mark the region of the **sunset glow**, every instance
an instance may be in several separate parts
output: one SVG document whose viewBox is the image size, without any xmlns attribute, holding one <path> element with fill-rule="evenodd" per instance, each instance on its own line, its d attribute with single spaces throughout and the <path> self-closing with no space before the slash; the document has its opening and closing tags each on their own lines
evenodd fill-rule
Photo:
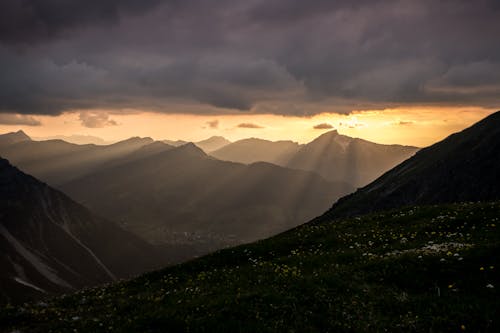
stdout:
<svg viewBox="0 0 500 333">
<path fill-rule="evenodd" d="M 301 143 L 309 142 L 322 133 L 335 128 L 342 134 L 361 138 L 379 143 L 390 144 L 396 143 L 423 147 L 439 141 L 450 134 L 466 127 L 492 113 L 494 109 L 468 108 L 416 108 L 376 110 L 372 111 L 355 111 L 347 115 L 332 113 L 322 113 L 311 117 L 283 116 L 267 114 L 200 115 L 180 114 L 166 114 L 147 112 L 114 113 L 103 111 L 93 111 L 92 113 L 106 114 L 108 118 L 104 124 L 95 124 L 102 127 L 91 128 L 83 126 L 81 113 L 65 113 L 59 116 L 34 116 L 41 124 L 37 126 L 13 125 L 0 125 L 0 132 L 7 132 L 22 129 L 29 135 L 37 138 L 58 135 L 70 135 L 74 134 L 96 136 L 110 142 L 118 141 L 132 136 L 151 137 L 156 140 L 167 139 L 179 139 L 187 141 L 198 141 L 215 135 L 223 136 L 232 141 L 250 137 L 254 137 L 272 140 L 292 140 Z M 238 126 L 242 124 L 253 124 L 256 128 Z M 326 125 L 319 129 L 313 127 L 321 124 Z"/>
</svg>

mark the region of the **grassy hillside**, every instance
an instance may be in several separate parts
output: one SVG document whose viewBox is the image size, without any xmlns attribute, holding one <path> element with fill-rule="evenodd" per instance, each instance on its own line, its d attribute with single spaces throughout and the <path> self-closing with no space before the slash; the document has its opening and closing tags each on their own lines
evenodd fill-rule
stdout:
<svg viewBox="0 0 500 333">
<path fill-rule="evenodd" d="M 142 276 L 134 280 L 122 282 L 16 308 L 8 306 L 0 311 L 0 329 L 36 332 L 96 332 L 100 331 L 151 332 L 185 331 L 194 332 L 268 332 L 273 331 L 304 332 L 443 332 L 497 332 L 500 328 L 500 306 L 498 289 L 500 285 L 500 202 L 408 208 L 350 219 L 310 223 L 270 239 L 226 250 L 186 263 Z"/>
</svg>

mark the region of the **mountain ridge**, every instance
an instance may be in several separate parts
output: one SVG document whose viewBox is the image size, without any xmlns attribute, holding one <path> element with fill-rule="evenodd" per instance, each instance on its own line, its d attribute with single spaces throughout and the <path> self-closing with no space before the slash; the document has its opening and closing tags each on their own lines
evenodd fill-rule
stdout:
<svg viewBox="0 0 500 333">
<path fill-rule="evenodd" d="M 260 163 L 249 165 L 218 160 L 206 154 L 192 142 L 188 144 L 140 159 L 98 171 L 62 185 L 61 189 L 83 204 L 104 216 L 115 217 L 118 222 L 150 241 L 160 242 L 169 239 L 171 233 L 185 233 L 202 232 L 206 235 L 214 234 L 231 239 L 237 238 L 238 242 L 258 239 L 284 230 L 289 226 L 293 226 L 327 208 L 333 199 L 352 190 L 352 187 L 344 183 L 331 183 L 314 173 L 284 168 L 273 164 Z"/>
<path fill-rule="evenodd" d="M 329 217 L 357 215 L 379 210 L 394 208 L 406 205 L 446 203 L 464 201 L 495 200 L 500 198 L 500 176 L 496 170 L 500 164 L 500 112 L 496 112 L 462 131 L 453 134 L 438 143 L 422 149 L 409 159 L 388 171 L 372 183 L 341 199 L 325 214 Z"/>
</svg>

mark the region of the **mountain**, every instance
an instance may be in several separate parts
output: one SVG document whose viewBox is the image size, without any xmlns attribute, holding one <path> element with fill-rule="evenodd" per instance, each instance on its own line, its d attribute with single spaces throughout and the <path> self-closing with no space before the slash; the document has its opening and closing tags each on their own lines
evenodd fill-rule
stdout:
<svg viewBox="0 0 500 333">
<path fill-rule="evenodd" d="M 171 146 L 178 147 L 186 144 L 189 142 L 182 140 L 163 140 L 160 142 L 162 142 Z"/>
<path fill-rule="evenodd" d="M 322 135 L 311 142 L 302 146 L 299 150 L 286 164 L 287 167 L 304 170 L 315 171 L 327 179 L 333 181 L 345 181 L 357 187 L 365 185 L 374 180 L 388 170 L 414 154 L 419 149 L 415 147 L 396 145 L 383 145 L 356 138 L 352 138 L 344 135 L 339 134 L 335 129 Z"/>
<path fill-rule="evenodd" d="M 204 152 L 209 153 L 219 149 L 232 143 L 228 140 L 221 136 L 213 136 L 209 138 L 201 141 L 195 142 L 195 145 L 202 149 Z"/>
<path fill-rule="evenodd" d="M 81 135 L 75 134 L 70 136 L 61 135 L 42 137 L 33 137 L 32 139 L 37 141 L 56 140 L 62 140 L 67 142 L 81 145 L 85 144 L 106 145 L 111 144 L 111 143 L 99 137 L 88 135 Z"/>
<path fill-rule="evenodd" d="M 493 200 L 500 199 L 500 173 L 498 169 L 500 162 L 500 112 L 496 112 L 470 127 L 418 152 L 412 157 L 389 171 L 372 183 L 350 195 L 338 201 L 326 215 L 330 217 L 364 214 L 369 212 L 410 205 L 430 204 L 456 202 Z"/>
<path fill-rule="evenodd" d="M 34 303 L 0 308 L 0 331 L 11 332 L 310 332 L 500 332 L 498 282 L 500 278 L 500 229 L 498 222 L 500 202 L 443 206 L 415 207 L 356 218 L 306 224 L 270 239 L 221 251 L 183 264 L 147 274 L 132 280 L 52 299 L 40 304 Z"/>
<path fill-rule="evenodd" d="M 209 238 L 208 241 L 220 241 L 224 244 L 238 243 L 262 238 L 291 228 L 327 209 L 333 200 L 353 190 L 350 186 L 344 183 L 331 183 L 313 173 L 289 169 L 266 163 L 259 163 L 248 165 L 217 160 L 207 155 L 193 143 L 108 168 L 104 168 L 60 186 L 63 191 L 94 211 L 119 223 L 126 228 L 151 241 L 158 243 L 184 242 L 188 239 Z"/>
<path fill-rule="evenodd" d="M 384 145 L 342 135 L 334 130 L 320 136 L 308 144 L 300 145 L 291 141 L 280 141 L 274 142 L 255 138 L 240 140 L 226 146 L 211 153 L 211 155 L 219 159 L 224 160 L 249 164 L 259 161 L 263 161 L 290 168 L 316 172 L 328 180 L 347 182 L 357 187 L 368 184 L 386 171 L 413 155 L 419 149 L 415 147 L 396 145 Z"/>
<path fill-rule="evenodd" d="M 18 302 L 57 293 L 66 292 L 88 286 L 113 281 L 121 277 L 129 277 L 166 263 L 166 261 L 157 249 L 137 237 L 104 219 L 97 217 L 62 193 L 11 166 L 7 160 L 0 158 L 0 267 L 0 302 Z"/>
<path fill-rule="evenodd" d="M 48 183 L 53 186 L 57 186 L 74 178 L 79 177 L 99 167 L 103 164 L 112 160 L 123 157 L 132 152 L 154 141 L 150 138 L 144 138 L 134 137 L 129 139 L 105 146 L 99 146 L 90 144 L 86 145 L 78 145 L 59 140 L 35 141 L 26 140 L 3 146 L 0 147 L 0 155 L 6 158 L 12 163 L 24 171 Z"/>
<path fill-rule="evenodd" d="M 283 166 L 287 164 L 288 160 L 298 151 L 300 146 L 298 143 L 291 141 L 271 141 L 255 138 L 250 138 L 237 141 L 212 152 L 211 155 L 221 160 L 248 164 L 258 162 L 267 162 Z"/>
<path fill-rule="evenodd" d="M 159 141 L 155 141 L 145 145 L 135 150 L 130 153 L 124 155 L 113 159 L 108 162 L 103 163 L 99 165 L 99 170 L 100 170 L 115 166 L 122 164 L 129 163 L 133 161 L 138 160 L 164 152 L 175 148 L 175 147 Z"/>
<path fill-rule="evenodd" d="M 31 138 L 27 135 L 21 130 L 18 130 L 20 131 L 8 133 L 0 135 L 0 147 L 6 146 L 21 142 L 27 141 L 31 141 Z"/>
</svg>

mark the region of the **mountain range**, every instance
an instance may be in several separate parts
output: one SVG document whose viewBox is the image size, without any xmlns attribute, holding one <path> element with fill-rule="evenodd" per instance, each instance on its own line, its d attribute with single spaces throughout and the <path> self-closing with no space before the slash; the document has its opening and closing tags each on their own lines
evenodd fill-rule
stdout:
<svg viewBox="0 0 500 333">
<path fill-rule="evenodd" d="M 303 145 L 290 141 L 278 141 L 274 142 L 260 139 L 245 139 L 226 145 L 210 154 L 218 159 L 244 163 L 252 163 L 258 161 L 264 161 L 290 168 L 315 172 L 331 181 L 342 181 L 347 182 L 357 187 L 366 185 L 391 168 L 413 155 L 418 149 L 417 147 L 397 145 L 383 145 L 339 134 L 336 130 L 332 130 Z"/>
<path fill-rule="evenodd" d="M 381 173 L 417 150 L 418 148 L 394 145 L 381 145 L 341 135 L 332 130 L 304 146 L 288 140 L 275 142 L 252 138 L 231 143 L 222 137 L 214 137 L 191 144 L 180 141 L 154 141 L 150 138 L 135 137 L 109 145 L 78 145 L 59 140 L 34 141 L 22 132 L 0 135 L 0 154 L 24 171 L 61 190 L 96 213 L 118 223 L 123 227 L 156 244 L 183 246 L 197 244 L 203 248 L 202 252 L 228 245 L 264 238 L 292 227 L 316 216 L 328 208 L 331 202 L 354 190 L 351 184 L 358 185 Z M 237 160 L 244 163 L 237 163 L 221 160 Z"/>
<path fill-rule="evenodd" d="M 32 141 L 27 135 L 22 132 L 18 132 L 13 134 L 11 133 L 0 136 L 0 156 L 4 157 L 24 171 L 54 186 L 67 182 L 74 178 L 78 177 L 97 169 L 102 165 L 115 159 L 123 157 L 146 145 L 154 141 L 150 138 L 144 138 L 134 137 L 114 144 L 102 146 L 93 144 L 79 145 L 70 143 L 60 140 Z M 12 144 L 1 144 L 1 142 L 8 142 L 14 140 Z"/>
<path fill-rule="evenodd" d="M 217 160 L 209 156 L 192 143 L 173 148 L 162 143 L 154 143 L 140 149 L 146 150 L 152 145 L 159 146 L 163 144 L 165 149 L 150 155 L 127 159 L 122 163 L 109 167 L 103 167 L 99 170 L 60 186 L 63 191 L 94 211 L 119 223 L 126 228 L 155 243 L 172 242 L 184 234 L 188 237 L 195 235 L 239 243 L 267 237 L 295 226 L 325 210 L 333 200 L 354 190 L 346 183 L 331 183 L 314 173 L 284 168 L 264 162 L 247 165 Z"/>
<path fill-rule="evenodd" d="M 192 142 L 197 146 L 203 150 L 204 152 L 209 153 L 219 149 L 231 143 L 232 142 L 221 136 L 213 136 L 204 140 Z M 162 140 L 162 142 L 174 147 L 178 147 L 189 143 L 188 141 L 180 140 Z"/>
</svg>

